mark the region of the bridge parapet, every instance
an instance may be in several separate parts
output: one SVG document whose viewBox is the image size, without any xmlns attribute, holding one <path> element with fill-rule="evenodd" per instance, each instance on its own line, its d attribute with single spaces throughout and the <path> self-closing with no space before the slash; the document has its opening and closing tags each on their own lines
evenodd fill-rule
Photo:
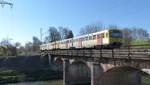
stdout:
<svg viewBox="0 0 150 85">
<path fill-rule="evenodd" d="M 57 49 L 41 51 L 41 54 L 44 55 L 50 55 L 54 57 L 59 57 L 71 59 L 80 59 L 91 62 L 97 62 L 110 64 L 119 65 L 117 66 L 124 65 L 130 65 L 135 67 L 144 68 L 150 68 L 150 48 L 127 48 L 111 49 L 87 49 L 83 48 L 85 49 Z"/>
</svg>

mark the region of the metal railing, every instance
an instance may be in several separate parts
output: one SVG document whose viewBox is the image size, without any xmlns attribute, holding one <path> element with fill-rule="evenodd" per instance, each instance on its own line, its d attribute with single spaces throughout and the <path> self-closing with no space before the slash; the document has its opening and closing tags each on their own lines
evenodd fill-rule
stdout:
<svg viewBox="0 0 150 85">
<path fill-rule="evenodd" d="M 148 46 L 148 44 L 146 45 L 135 45 L 125 46 L 120 48 L 108 49 L 100 49 L 88 48 L 84 48 L 68 49 L 60 49 L 46 50 L 40 51 L 43 53 L 52 55 L 57 56 L 66 56 L 71 58 L 72 57 L 79 57 L 77 58 L 81 57 L 90 58 L 96 57 L 103 58 L 119 58 L 134 59 L 144 59 L 148 60 L 146 59 L 150 60 L 150 43 Z"/>
</svg>

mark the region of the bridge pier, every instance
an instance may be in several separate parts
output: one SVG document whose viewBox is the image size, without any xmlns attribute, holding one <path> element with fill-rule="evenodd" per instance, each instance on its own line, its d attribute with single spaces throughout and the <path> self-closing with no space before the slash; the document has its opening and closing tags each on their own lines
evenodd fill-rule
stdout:
<svg viewBox="0 0 150 85">
<path fill-rule="evenodd" d="M 91 66 L 91 85 L 100 85 L 100 79 L 102 75 L 103 71 L 103 69 L 100 63 L 93 63 L 92 61 Z"/>
<path fill-rule="evenodd" d="M 70 63 L 68 59 L 64 59 L 63 66 L 63 85 L 69 85 L 69 72 L 68 74 L 69 69 L 69 65 Z"/>
</svg>

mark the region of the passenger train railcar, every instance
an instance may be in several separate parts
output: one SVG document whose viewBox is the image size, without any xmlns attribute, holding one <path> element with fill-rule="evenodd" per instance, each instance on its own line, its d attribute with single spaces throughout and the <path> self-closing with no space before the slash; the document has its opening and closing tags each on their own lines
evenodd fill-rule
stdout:
<svg viewBox="0 0 150 85">
<path fill-rule="evenodd" d="M 107 30 L 101 31 L 94 33 L 89 34 L 80 36 L 73 38 L 66 39 L 59 41 L 51 42 L 53 43 L 44 44 L 40 46 L 40 50 L 44 50 L 57 49 L 63 49 L 78 48 L 109 48 L 120 47 L 122 45 L 123 37 L 122 39 L 122 34 L 121 30 L 115 29 L 109 29 Z"/>
</svg>

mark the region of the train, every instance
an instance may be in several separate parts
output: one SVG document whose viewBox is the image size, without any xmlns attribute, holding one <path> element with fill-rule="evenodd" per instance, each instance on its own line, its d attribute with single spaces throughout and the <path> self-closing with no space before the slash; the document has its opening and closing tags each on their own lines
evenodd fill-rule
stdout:
<svg viewBox="0 0 150 85">
<path fill-rule="evenodd" d="M 107 30 L 100 31 L 93 33 L 88 34 L 76 37 L 62 40 L 49 43 L 40 45 L 40 50 L 44 50 L 59 49 L 71 49 L 75 48 L 73 49 L 78 48 L 113 48 L 120 47 L 123 43 L 122 44 L 123 40 L 123 35 L 121 30 L 117 29 L 105 29 Z"/>
</svg>

